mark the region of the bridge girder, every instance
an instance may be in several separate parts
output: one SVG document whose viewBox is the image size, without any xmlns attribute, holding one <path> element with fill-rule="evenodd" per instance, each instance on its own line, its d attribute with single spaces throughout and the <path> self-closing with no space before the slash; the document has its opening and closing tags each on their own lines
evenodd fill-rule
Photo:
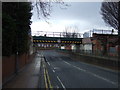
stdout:
<svg viewBox="0 0 120 90">
<path fill-rule="evenodd" d="M 61 37 L 63 38 L 57 37 L 49 37 L 37 36 L 33 36 L 33 43 L 51 43 L 60 44 L 58 43 L 63 44 L 82 44 L 82 38 L 65 38 Z"/>
</svg>

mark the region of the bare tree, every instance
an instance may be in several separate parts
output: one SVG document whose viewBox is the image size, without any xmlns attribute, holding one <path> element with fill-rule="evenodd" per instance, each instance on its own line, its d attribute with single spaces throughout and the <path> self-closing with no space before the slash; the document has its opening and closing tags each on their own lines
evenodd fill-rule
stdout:
<svg viewBox="0 0 120 90">
<path fill-rule="evenodd" d="M 101 11 L 101 13 L 103 17 L 102 17 L 107 24 L 111 26 L 115 29 L 118 30 L 118 24 L 119 26 L 118 18 L 118 14 L 119 10 L 118 12 L 119 6 L 118 2 L 102 2 Z"/>
<path fill-rule="evenodd" d="M 76 26 L 67 26 L 69 27 L 65 27 L 65 31 L 63 33 L 63 37 L 72 38 L 76 38 L 80 37 L 80 34 L 78 32 L 78 27 Z"/>
<path fill-rule="evenodd" d="M 44 17 L 42 18 L 48 19 L 48 18 L 50 15 L 52 11 L 53 3 L 55 3 L 59 5 L 60 7 L 60 8 L 64 9 L 69 6 L 71 5 L 69 5 L 64 3 L 63 0 L 35 0 L 33 7 L 35 7 L 37 10 L 38 18 Z"/>
<path fill-rule="evenodd" d="M 113 27 L 114 29 L 118 30 L 118 58 L 120 58 L 120 14 L 119 16 L 120 12 L 120 1 L 118 0 L 117 1 L 119 2 L 108 2 L 105 0 L 105 2 L 102 2 L 101 11 L 101 13 L 105 22 L 109 25 Z"/>
</svg>

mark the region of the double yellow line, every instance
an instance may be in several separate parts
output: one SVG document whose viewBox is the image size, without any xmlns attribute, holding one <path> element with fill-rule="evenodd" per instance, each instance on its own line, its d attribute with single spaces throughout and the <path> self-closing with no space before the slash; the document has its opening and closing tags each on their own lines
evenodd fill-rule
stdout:
<svg viewBox="0 0 120 90">
<path fill-rule="evenodd" d="M 45 86 L 46 90 L 49 90 L 47 89 L 53 90 L 53 88 L 50 81 L 50 76 L 49 78 L 48 72 L 46 68 L 44 68 L 44 74 Z"/>
</svg>

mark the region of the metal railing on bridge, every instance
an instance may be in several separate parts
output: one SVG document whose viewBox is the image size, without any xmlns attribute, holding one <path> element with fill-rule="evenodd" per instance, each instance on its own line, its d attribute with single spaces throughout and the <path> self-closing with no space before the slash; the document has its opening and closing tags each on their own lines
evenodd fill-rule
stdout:
<svg viewBox="0 0 120 90">
<path fill-rule="evenodd" d="M 81 35 L 83 34 L 74 32 L 73 33 L 69 32 L 57 32 L 43 31 L 37 31 L 32 34 L 35 36 L 39 36 L 52 37 L 63 37 L 76 38 L 81 38 Z"/>
</svg>

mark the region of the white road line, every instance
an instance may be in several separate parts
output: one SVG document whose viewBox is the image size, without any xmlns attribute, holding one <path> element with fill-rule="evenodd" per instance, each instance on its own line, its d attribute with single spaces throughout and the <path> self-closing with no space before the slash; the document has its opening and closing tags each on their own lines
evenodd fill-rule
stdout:
<svg viewBox="0 0 120 90">
<path fill-rule="evenodd" d="M 81 71 L 86 72 L 86 70 L 80 68 L 73 65 L 72 66 Z"/>
<path fill-rule="evenodd" d="M 107 79 L 98 75 L 91 72 L 86 72 L 96 77 L 106 81 L 114 85 L 117 85 L 117 82 L 114 82 Z"/>
<path fill-rule="evenodd" d="M 51 70 L 54 72 L 55 74 L 55 70 Z"/>
<path fill-rule="evenodd" d="M 82 71 L 86 72 L 86 70 L 82 69 L 71 64 L 65 61 L 62 62 L 66 62 L 65 63 L 72 66 Z"/>
<path fill-rule="evenodd" d="M 70 65 L 79 70 L 85 72 L 94 76 L 98 78 L 108 82 L 114 85 L 117 85 L 117 82 L 114 82 L 105 78 L 93 73 L 88 71 L 84 69 L 82 69 L 69 63 L 65 61 L 64 62 L 69 65 Z"/>
<path fill-rule="evenodd" d="M 46 61 L 48 62 L 47 58 Z"/>
<path fill-rule="evenodd" d="M 61 84 L 64 89 L 65 90 L 66 90 L 65 87 L 59 77 L 57 75 L 57 78 Z"/>
<path fill-rule="evenodd" d="M 49 66 L 51 65 L 49 64 L 51 63 L 47 62 Z"/>
<path fill-rule="evenodd" d="M 68 63 L 69 62 L 63 61 L 64 62 L 69 65 L 72 65 Z"/>
<path fill-rule="evenodd" d="M 97 67 L 97 68 L 109 71 L 115 72 L 115 71 L 104 67 L 104 68 L 93 64 L 92 66 Z M 83 62 L 79 62 L 82 63 L 84 65 L 88 65 L 89 67 L 90 64 Z"/>
<path fill-rule="evenodd" d="M 56 88 L 59 88 L 59 86 L 56 86 Z"/>
<path fill-rule="evenodd" d="M 54 70 L 57 70 L 61 68 L 57 67 L 54 67 L 53 66 Z"/>
</svg>

